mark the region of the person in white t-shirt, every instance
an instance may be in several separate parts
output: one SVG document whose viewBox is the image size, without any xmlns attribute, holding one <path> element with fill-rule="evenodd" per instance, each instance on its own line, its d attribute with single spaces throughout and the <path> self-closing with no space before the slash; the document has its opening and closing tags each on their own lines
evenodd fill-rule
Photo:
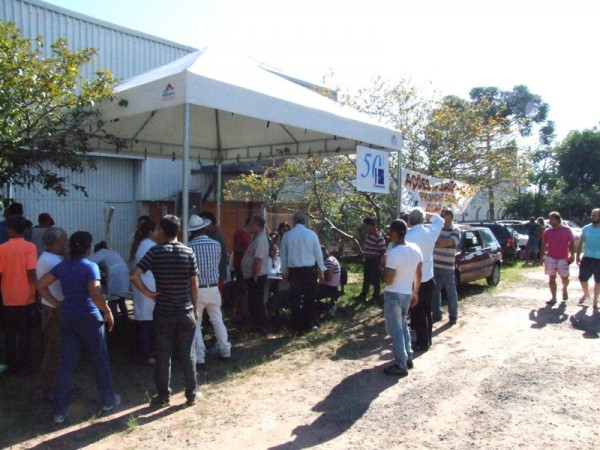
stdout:
<svg viewBox="0 0 600 450">
<path fill-rule="evenodd" d="M 390 223 L 390 236 L 394 246 L 387 254 L 384 277 L 385 286 L 384 293 L 384 313 L 386 329 L 393 341 L 394 363 L 384 368 L 385 374 L 403 377 L 408 375 L 408 369 L 413 368 L 411 341 L 407 320 L 409 308 L 417 304 L 422 274 L 423 256 L 419 247 L 415 244 L 406 242 L 405 238 L 408 228 L 406 222 L 398 218 Z"/>
<path fill-rule="evenodd" d="M 140 354 L 144 363 L 152 366 L 156 364 L 153 331 L 153 313 L 155 304 L 155 300 L 144 295 L 139 289 L 133 286 L 134 320 L 136 321 Z M 139 228 L 136 235 L 137 238 L 132 247 L 134 258 L 134 264 L 137 264 L 151 247 L 157 244 L 152 238 L 156 228 L 156 223 L 151 221 L 145 221 Z M 156 290 L 155 280 L 152 271 L 148 270 L 140 276 L 142 280 L 149 290 L 154 291 Z"/>
<path fill-rule="evenodd" d="M 44 344 L 44 353 L 42 361 L 43 395 L 44 400 L 51 401 L 54 378 L 58 367 L 60 352 L 60 329 L 59 325 L 60 303 L 56 304 L 49 300 L 42 297 L 42 324 Z M 36 269 L 36 276 L 38 280 L 64 259 L 68 246 L 68 235 L 64 229 L 57 227 L 51 227 L 46 229 L 41 238 L 46 248 L 38 258 Z M 57 301 L 61 303 L 64 297 L 60 283 L 58 280 L 49 285 L 50 292 Z"/>
</svg>

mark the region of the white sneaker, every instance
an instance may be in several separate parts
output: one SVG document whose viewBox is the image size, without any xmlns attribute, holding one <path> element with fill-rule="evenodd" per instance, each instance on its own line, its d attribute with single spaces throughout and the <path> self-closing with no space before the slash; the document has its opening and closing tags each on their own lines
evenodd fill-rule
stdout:
<svg viewBox="0 0 600 450">
<path fill-rule="evenodd" d="M 109 406 L 104 406 L 101 408 L 101 412 L 109 412 L 113 410 L 118 406 L 121 404 L 121 397 L 119 394 L 115 394 L 115 400 L 113 404 Z"/>
<path fill-rule="evenodd" d="M 68 410 L 64 415 L 54 415 L 53 420 L 54 423 L 57 424 L 63 424 L 68 416 L 69 414 Z"/>
</svg>

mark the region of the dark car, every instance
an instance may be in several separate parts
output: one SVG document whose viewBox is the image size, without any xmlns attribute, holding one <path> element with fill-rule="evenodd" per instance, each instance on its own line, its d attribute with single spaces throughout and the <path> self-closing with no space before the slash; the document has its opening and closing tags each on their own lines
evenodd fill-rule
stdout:
<svg viewBox="0 0 600 450">
<path fill-rule="evenodd" d="M 457 284 L 464 283 L 481 279 L 485 279 L 489 285 L 494 286 L 498 284 L 500 280 L 500 270 L 502 263 L 502 248 L 493 234 L 490 229 L 484 227 L 460 225 L 461 233 L 461 239 L 457 248 L 456 261 L 456 280 Z"/>
<path fill-rule="evenodd" d="M 519 236 L 517 232 L 513 230 L 511 226 L 492 222 L 479 222 L 475 223 L 469 223 L 468 225 L 480 227 L 484 227 L 490 229 L 496 238 L 502 249 L 503 256 L 508 259 L 512 259 L 516 258 L 520 255 Z"/>
</svg>

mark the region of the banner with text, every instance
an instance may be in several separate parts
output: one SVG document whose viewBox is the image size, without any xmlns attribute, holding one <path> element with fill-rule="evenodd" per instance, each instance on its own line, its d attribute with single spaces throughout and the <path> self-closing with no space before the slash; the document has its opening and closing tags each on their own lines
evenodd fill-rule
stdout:
<svg viewBox="0 0 600 450">
<path fill-rule="evenodd" d="M 410 170 L 402 169 L 403 182 L 402 191 L 402 211 L 409 211 L 414 207 L 419 206 L 432 213 L 439 213 L 442 207 L 447 207 L 451 209 L 455 215 L 463 214 L 476 193 L 477 189 L 463 182 L 447 179 L 443 179 L 421 174 Z"/>
<path fill-rule="evenodd" d="M 376 150 L 361 146 L 357 146 L 357 171 L 356 186 L 359 191 L 366 192 L 382 193 L 389 194 L 389 189 L 390 178 L 389 171 L 389 153 L 386 151 Z"/>
</svg>

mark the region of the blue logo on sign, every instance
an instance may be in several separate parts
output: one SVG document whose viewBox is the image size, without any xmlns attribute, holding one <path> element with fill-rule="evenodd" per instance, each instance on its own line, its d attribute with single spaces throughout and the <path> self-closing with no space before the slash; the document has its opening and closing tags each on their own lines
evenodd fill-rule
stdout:
<svg viewBox="0 0 600 450">
<path fill-rule="evenodd" d="M 376 188 L 385 188 L 385 171 L 383 167 L 382 159 L 380 155 L 374 155 L 370 153 L 366 153 L 364 157 L 364 162 L 366 166 L 366 170 L 360 174 L 363 179 L 369 177 L 373 179 L 373 186 Z"/>
</svg>

